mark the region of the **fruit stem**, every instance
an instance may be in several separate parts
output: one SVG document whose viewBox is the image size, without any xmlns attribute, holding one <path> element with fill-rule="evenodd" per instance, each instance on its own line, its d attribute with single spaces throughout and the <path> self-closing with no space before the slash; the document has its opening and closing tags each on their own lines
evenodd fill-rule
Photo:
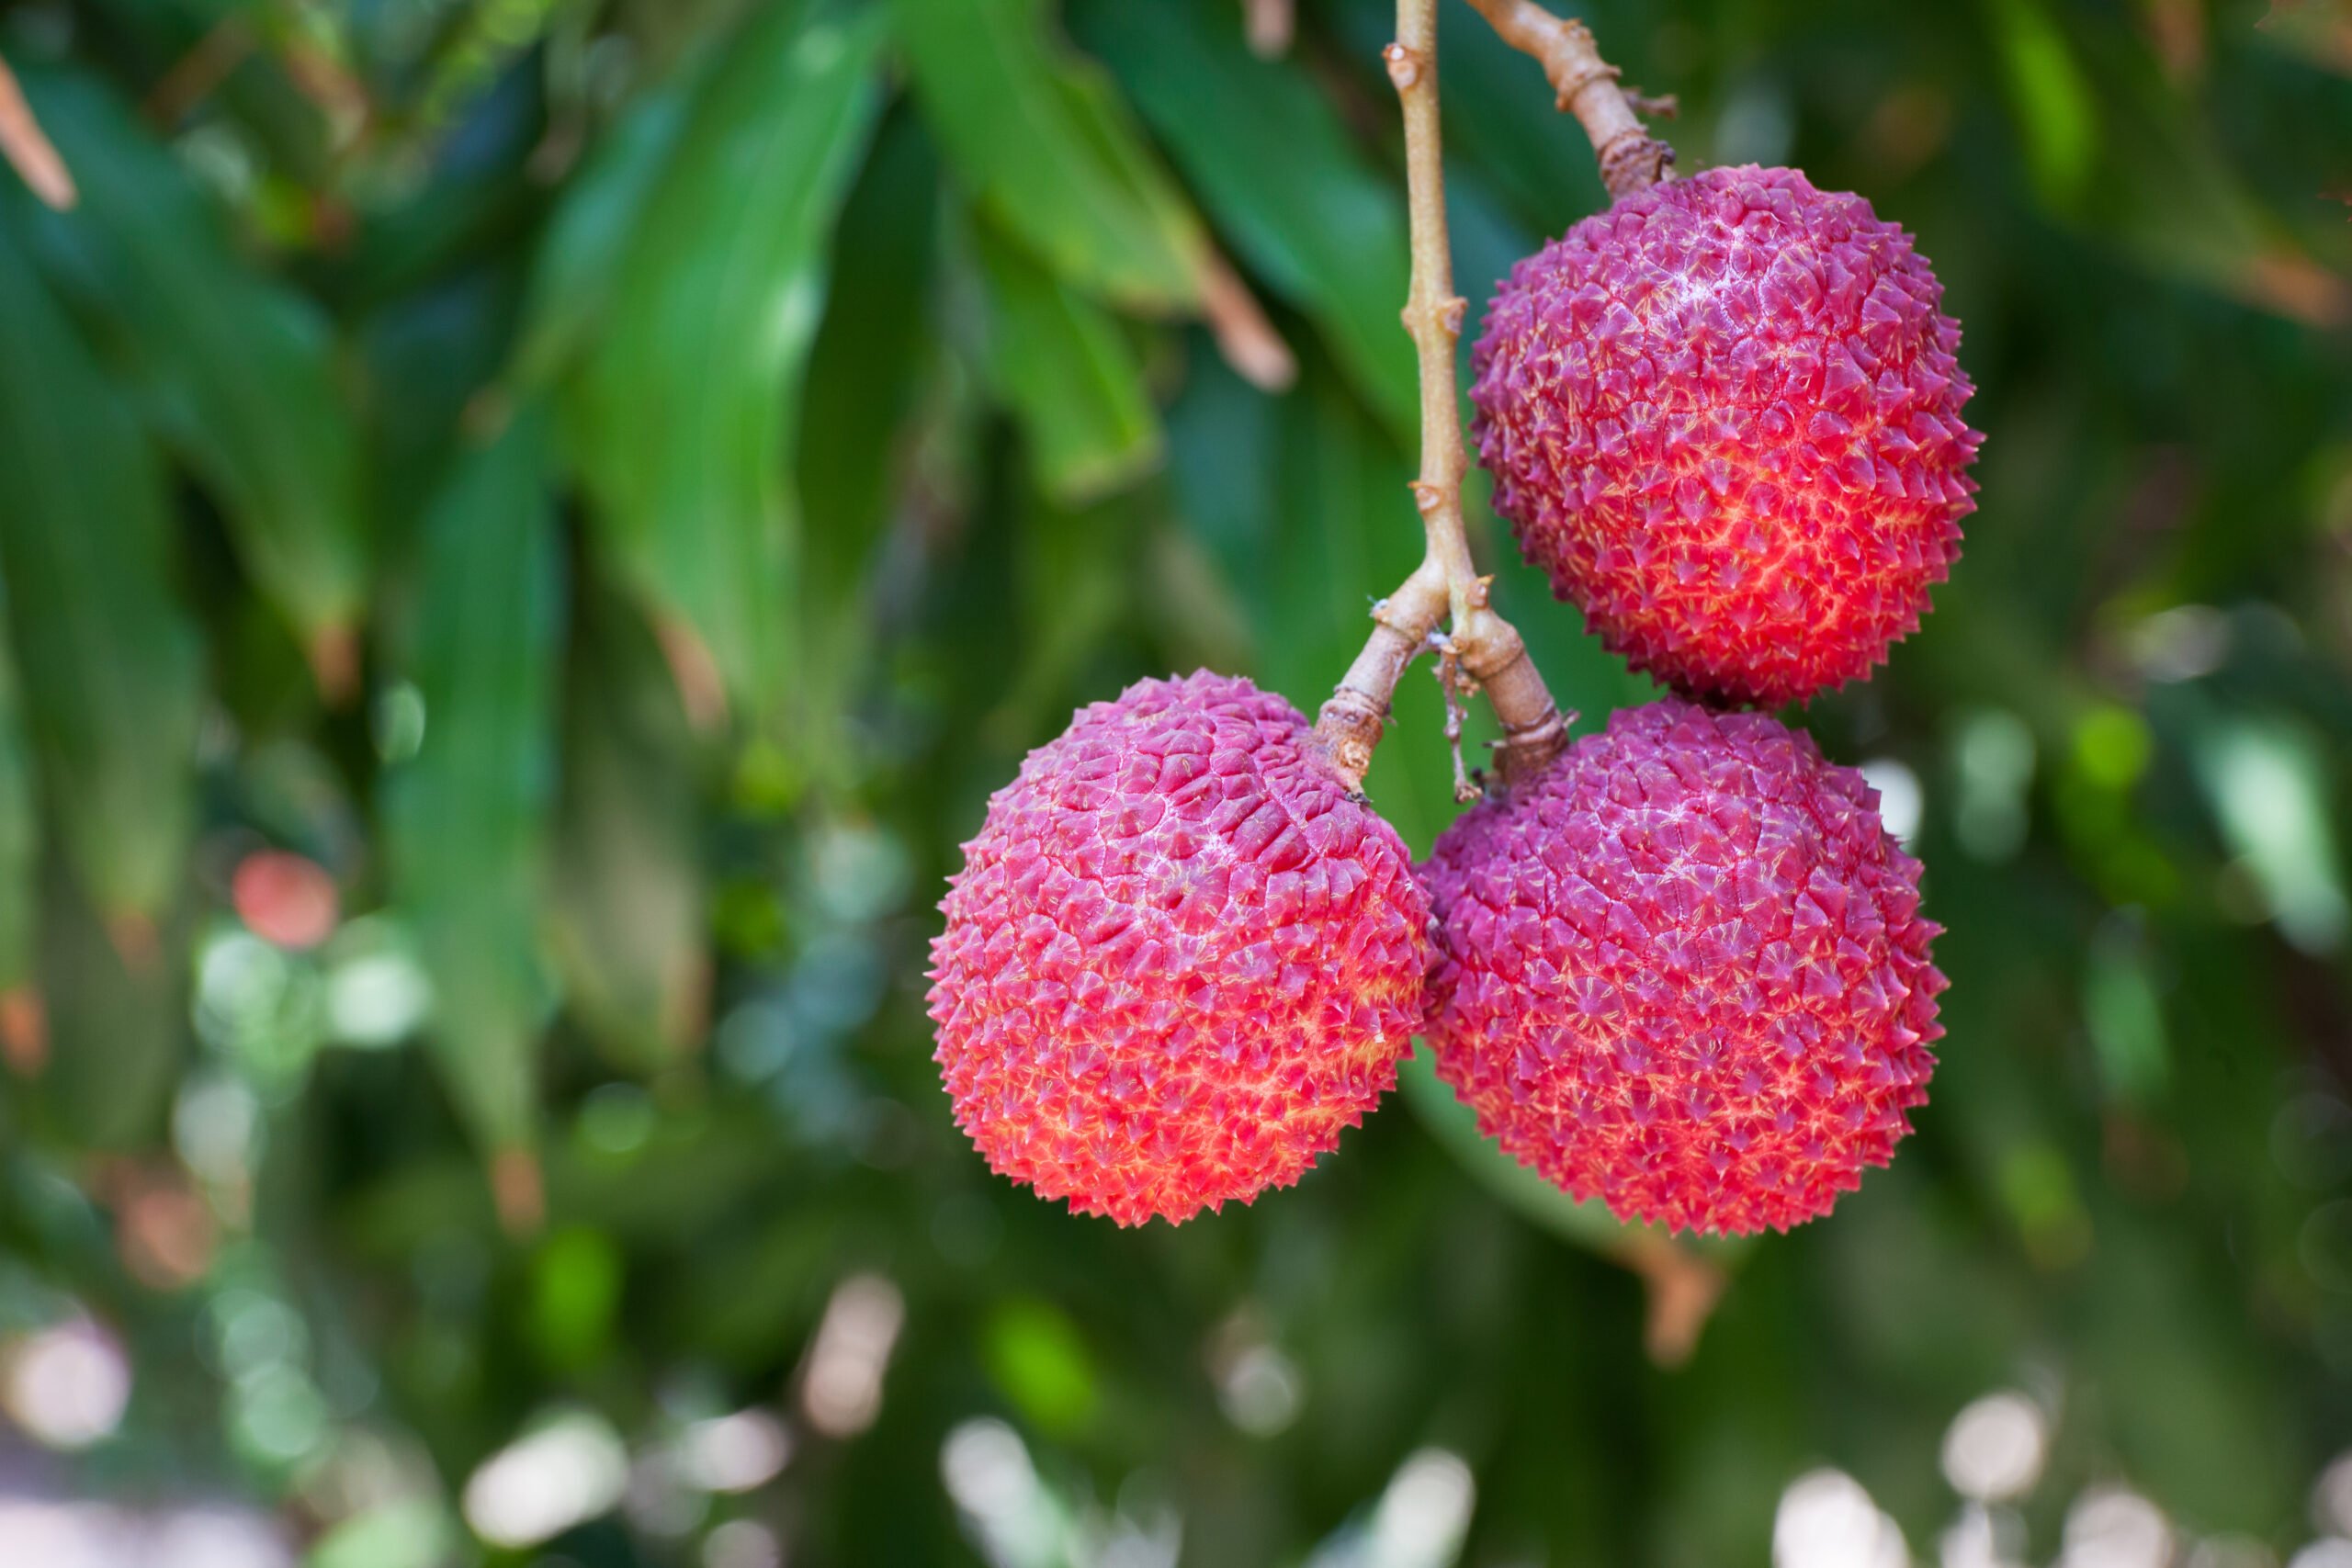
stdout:
<svg viewBox="0 0 2352 1568">
<path fill-rule="evenodd" d="M 1672 98 L 1652 99 L 1629 93 L 1619 85 L 1621 71 L 1600 58 L 1591 31 L 1580 20 L 1559 18 L 1531 0 L 1469 0 L 1507 44 L 1538 61 L 1555 90 L 1559 109 L 1577 118 L 1592 143 L 1604 184 L 1612 200 L 1670 178 L 1674 152 L 1666 142 L 1648 136 L 1636 109 L 1670 116 L 1675 110 Z"/>
<path fill-rule="evenodd" d="M 1403 107 L 1412 274 L 1402 318 L 1418 351 L 1422 468 L 1412 488 L 1428 545 L 1424 562 L 1397 591 L 1374 607 L 1375 630 L 1319 716 L 1317 728 L 1349 786 L 1360 786 L 1402 672 L 1425 648 L 1442 618 L 1450 622 L 1449 642 L 1462 674 L 1484 689 L 1504 729 L 1497 758 L 1507 784 L 1541 769 L 1566 743 L 1566 726 L 1516 630 L 1488 604 L 1490 581 L 1476 574 L 1464 523 L 1461 486 L 1467 468 L 1455 375 L 1456 348 L 1467 301 L 1454 294 L 1445 208 L 1437 64 L 1437 0 L 1397 0 L 1397 37 L 1383 55 Z"/>
</svg>

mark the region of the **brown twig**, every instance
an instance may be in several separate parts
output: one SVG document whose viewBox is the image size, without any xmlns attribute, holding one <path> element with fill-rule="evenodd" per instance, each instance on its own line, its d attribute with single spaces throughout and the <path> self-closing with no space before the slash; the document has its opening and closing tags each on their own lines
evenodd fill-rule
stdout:
<svg viewBox="0 0 2352 1568">
<path fill-rule="evenodd" d="M 16 170 L 37 197 L 53 209 L 65 210 L 74 207 L 79 193 L 63 161 L 40 127 L 6 61 L 0 59 L 0 153 Z"/>
<path fill-rule="evenodd" d="M 1402 319 L 1417 347 L 1420 392 L 1421 472 L 1412 488 L 1428 545 L 1423 563 L 1395 593 L 1374 608 L 1376 629 L 1319 716 L 1317 729 L 1348 784 L 1359 785 L 1385 722 L 1397 681 L 1442 619 L 1450 623 L 1448 644 L 1462 673 L 1486 692 L 1505 730 L 1498 755 L 1506 784 L 1541 769 L 1565 745 L 1566 727 L 1519 635 L 1489 604 L 1489 581 L 1476 573 L 1462 513 L 1462 484 L 1466 469 L 1454 355 L 1467 302 L 1454 294 L 1444 195 L 1437 67 L 1437 0 L 1397 0 L 1397 39 L 1384 54 L 1404 113 L 1412 276 Z"/>
<path fill-rule="evenodd" d="M 1646 98 L 1620 86 L 1620 70 L 1600 59 L 1591 31 L 1578 20 L 1559 18 L 1531 0 L 1469 0 L 1505 42 L 1539 62 L 1555 91 L 1559 109 L 1577 118 L 1593 145 L 1604 184 L 1613 199 L 1669 178 L 1674 154 L 1669 145 L 1647 135 L 1637 111 L 1671 116 L 1673 100 Z"/>
</svg>

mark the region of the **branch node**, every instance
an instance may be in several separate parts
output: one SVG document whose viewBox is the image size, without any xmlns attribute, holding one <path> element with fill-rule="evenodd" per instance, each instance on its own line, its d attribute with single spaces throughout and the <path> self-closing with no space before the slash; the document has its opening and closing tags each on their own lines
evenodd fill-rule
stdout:
<svg viewBox="0 0 2352 1568">
<path fill-rule="evenodd" d="M 1588 89 L 1604 83 L 1614 84 L 1622 79 L 1622 68 L 1602 62 L 1594 54 L 1589 65 L 1570 76 L 1555 81 L 1555 106 L 1559 112 L 1574 114 L 1577 102 Z M 1577 45 L 1589 51 L 1594 44 L 1589 31 L 1577 23 L 1570 22 Z"/>
<path fill-rule="evenodd" d="M 1403 93 L 1417 85 L 1420 78 L 1422 62 L 1418 54 L 1399 42 L 1392 42 L 1383 51 L 1383 58 L 1388 74 L 1397 92 Z"/>
</svg>

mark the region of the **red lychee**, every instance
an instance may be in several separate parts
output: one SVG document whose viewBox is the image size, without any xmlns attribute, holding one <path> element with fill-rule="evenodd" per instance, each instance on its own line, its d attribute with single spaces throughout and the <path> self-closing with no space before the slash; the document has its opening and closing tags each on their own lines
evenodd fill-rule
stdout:
<svg viewBox="0 0 2352 1568">
<path fill-rule="evenodd" d="M 930 1010 L 956 1118 L 997 1172 L 1129 1225 L 1157 1213 L 1173 1222 L 1295 1180 L 1387 1090 L 1420 1014 L 1428 908 L 1398 836 L 1334 775 L 1304 716 L 1248 681 L 1204 673 L 1146 682 L 1080 712 L 1063 736 L 1029 755 L 1014 782 L 997 793 L 944 902 L 945 931 L 933 942 Z"/>
<path fill-rule="evenodd" d="M 1438 1069 L 1506 1151 L 1579 1199 L 1600 1196 L 1617 1216 L 1726 1234 L 1781 1229 L 1824 1213 L 1910 1129 L 1905 1111 L 1925 1100 L 1942 977 L 1928 958 L 1938 927 L 1917 916 L 1919 864 L 1887 837 L 1860 773 L 1826 763 L 1811 739 L 1760 714 L 1721 715 L 1673 699 L 1614 715 L 1605 733 L 1583 738 L 1531 783 L 1460 818 L 1440 839 L 1423 875 L 1440 925 L 1426 1032 Z"/>
<path fill-rule="evenodd" d="M 1821 193 L 1793 169 L 1715 168 L 1623 199 L 1517 265 L 1490 305 L 1474 356 L 1474 438 L 1523 552 L 1614 651 L 1686 692 L 1770 705 L 1804 698 L 1867 673 L 1918 620 L 1952 562 L 1975 485 L 1964 476 L 1981 438 L 1961 417 L 1973 388 L 1955 360 L 1959 325 L 1940 310 L 1941 287 L 1907 236 L 1855 195 Z"/>
</svg>

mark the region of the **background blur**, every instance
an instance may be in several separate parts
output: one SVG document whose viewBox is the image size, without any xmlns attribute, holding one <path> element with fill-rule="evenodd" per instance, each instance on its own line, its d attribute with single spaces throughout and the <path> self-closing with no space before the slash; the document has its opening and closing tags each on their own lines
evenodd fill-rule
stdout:
<svg viewBox="0 0 2352 1568">
<path fill-rule="evenodd" d="M 1312 0 L 1263 59 L 1235 0 L 55 0 L 0 5 L 0 45 L 81 194 L 59 213 L 0 173 L 0 565 L 8 616 L 0 767 L 0 1562 L 29 1568 L 818 1564 L 1894 1567 L 2346 1568 L 2352 1528 L 2352 982 L 2342 840 L 2352 805 L 2352 14 L 2328 0 L 1610 1 L 1586 12 L 1631 83 L 1679 96 L 1682 164 L 1791 161 L 1914 230 L 1947 285 L 1988 439 L 1965 559 L 1888 672 L 1801 716 L 1833 758 L 1865 766 L 1928 866 L 1951 1032 L 1919 1134 L 1829 1220 L 1741 1248 L 1671 1249 L 1516 1181 L 1425 1071 L 1298 1190 L 1176 1230 L 1078 1220 L 989 1177 L 949 1122 L 921 1000 L 943 874 L 1024 750 L 1133 678 L 1205 665 L 1250 672 L 1312 711 L 1417 553 L 1399 152 L 1379 0 Z M 1451 6 L 1442 62 L 1459 278 L 1471 296 L 1601 199 L 1588 152 L 1539 76 Z M 1645 694 L 1490 537 L 1508 602 L 1561 698 L 1590 721 Z M 1434 682 L 1416 671 L 1370 787 L 1418 850 L 1451 814 Z"/>
</svg>

